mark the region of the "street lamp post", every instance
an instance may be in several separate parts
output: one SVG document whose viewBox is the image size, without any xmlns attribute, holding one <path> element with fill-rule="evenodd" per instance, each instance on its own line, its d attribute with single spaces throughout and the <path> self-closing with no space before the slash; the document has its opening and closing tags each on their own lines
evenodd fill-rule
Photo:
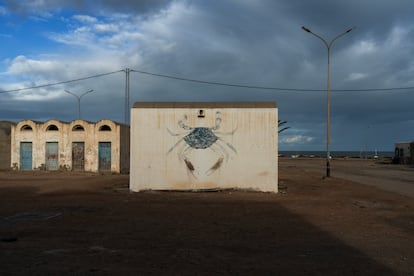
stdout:
<svg viewBox="0 0 414 276">
<path fill-rule="evenodd" d="M 335 41 L 341 37 L 352 31 L 355 28 L 351 28 L 342 33 L 338 35 L 328 43 L 326 40 L 317 34 L 316 34 L 309 29 L 303 26 L 302 25 L 302 29 L 307 32 L 313 35 L 322 41 L 325 46 L 326 46 L 327 50 L 327 133 L 326 150 L 327 154 L 326 169 L 326 176 L 330 178 L 330 55 L 331 47 L 334 41 Z"/>
<path fill-rule="evenodd" d="M 67 90 L 64 90 L 65 92 L 70 94 L 76 97 L 78 102 L 78 119 L 81 119 L 81 111 L 80 102 L 82 97 L 89 93 L 93 92 L 92 88 L 91 90 L 89 90 L 80 95 L 80 96 Z"/>
</svg>

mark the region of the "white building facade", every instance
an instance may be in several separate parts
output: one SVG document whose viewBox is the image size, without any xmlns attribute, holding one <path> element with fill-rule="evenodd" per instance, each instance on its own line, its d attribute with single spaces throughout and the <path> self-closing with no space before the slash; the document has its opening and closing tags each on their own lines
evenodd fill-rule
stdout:
<svg viewBox="0 0 414 276">
<path fill-rule="evenodd" d="M 278 192 L 278 116 L 276 104 L 272 102 L 186 102 L 179 103 L 169 102 L 139 102 L 134 105 L 131 115 L 131 142 L 130 190 L 134 191 L 151 190 L 184 190 L 235 189 L 249 189 L 267 192 Z"/>
</svg>

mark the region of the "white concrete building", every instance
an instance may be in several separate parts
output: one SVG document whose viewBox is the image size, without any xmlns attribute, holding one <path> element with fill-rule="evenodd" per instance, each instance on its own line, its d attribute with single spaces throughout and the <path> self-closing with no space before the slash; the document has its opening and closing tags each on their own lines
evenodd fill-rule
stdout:
<svg viewBox="0 0 414 276">
<path fill-rule="evenodd" d="M 278 192 L 278 114 L 275 102 L 212 102 L 208 103 L 198 102 L 184 102 L 180 103 L 166 102 L 157 103 L 153 102 L 139 102 L 134 105 L 131 115 L 131 142 L 130 188 L 132 191 L 151 190 L 191 190 L 236 188 L 272 192 Z"/>
<path fill-rule="evenodd" d="M 93 172 L 104 171 L 119 173 L 129 171 L 129 126 L 123 125 L 110 120 L 103 120 L 93 123 L 82 120 L 76 120 L 68 123 L 55 120 L 51 120 L 44 122 L 37 122 L 30 120 L 23 120 L 12 127 L 11 141 L 11 166 L 16 169 L 25 170 L 39 169 L 52 170 L 56 170 L 63 169 L 68 170 L 89 171 Z"/>
</svg>

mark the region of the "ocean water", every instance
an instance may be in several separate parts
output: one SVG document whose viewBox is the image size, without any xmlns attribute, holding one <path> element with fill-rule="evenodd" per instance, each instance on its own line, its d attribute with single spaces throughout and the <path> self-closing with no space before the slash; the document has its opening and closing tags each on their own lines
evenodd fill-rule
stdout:
<svg viewBox="0 0 414 276">
<path fill-rule="evenodd" d="M 391 158 L 395 155 L 393 151 L 376 151 L 378 152 L 370 151 L 331 151 L 330 154 L 333 158 L 347 157 L 354 158 L 374 158 L 375 155 L 379 157 L 380 158 Z M 326 151 L 279 151 L 279 156 L 292 157 L 292 156 L 301 157 L 326 157 Z"/>
</svg>

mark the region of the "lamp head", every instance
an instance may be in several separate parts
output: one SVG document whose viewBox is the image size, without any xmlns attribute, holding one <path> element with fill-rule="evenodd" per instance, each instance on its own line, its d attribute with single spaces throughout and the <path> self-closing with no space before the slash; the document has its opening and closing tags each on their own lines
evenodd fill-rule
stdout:
<svg viewBox="0 0 414 276">
<path fill-rule="evenodd" d="M 349 29 L 345 32 L 348 33 L 355 29 L 357 27 L 353 27 Z"/>
<path fill-rule="evenodd" d="M 307 32 L 311 33 L 310 29 L 309 29 L 304 26 L 302 26 L 302 29 Z"/>
</svg>

